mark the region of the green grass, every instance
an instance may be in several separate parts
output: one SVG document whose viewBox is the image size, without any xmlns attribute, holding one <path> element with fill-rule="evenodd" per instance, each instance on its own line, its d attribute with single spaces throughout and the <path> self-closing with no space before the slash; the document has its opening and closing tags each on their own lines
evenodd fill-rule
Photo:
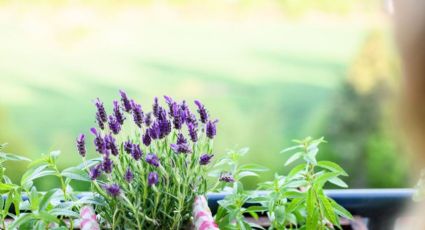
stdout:
<svg viewBox="0 0 425 230">
<path fill-rule="evenodd" d="M 22 27 L 11 27 L 5 22 L 0 27 L 0 53 L 0 106 L 7 112 L 10 132 L 18 136 L 21 145 L 26 147 L 23 154 L 35 158 L 41 153 L 61 148 L 63 166 L 79 162 L 73 141 L 79 132 L 87 133 L 94 121 L 94 109 L 91 101 L 98 96 L 107 103 L 118 97 L 117 89 L 124 89 L 145 107 L 149 107 L 154 96 L 167 94 L 179 99 L 191 101 L 196 98 L 203 100 L 213 116 L 220 119 L 216 148 L 216 154 L 231 148 L 249 146 L 252 150 L 247 161 L 252 161 L 280 170 L 285 157 L 278 154 L 279 150 L 288 145 L 290 140 L 308 135 L 320 135 L 317 128 L 323 117 L 337 87 L 344 78 L 351 59 L 363 38 L 364 28 L 343 25 L 323 26 L 319 24 L 297 23 L 288 24 L 234 23 L 221 23 L 176 21 L 172 23 L 137 21 L 115 18 L 95 26 L 83 25 L 62 28 L 53 24 L 50 32 L 30 31 Z"/>
</svg>

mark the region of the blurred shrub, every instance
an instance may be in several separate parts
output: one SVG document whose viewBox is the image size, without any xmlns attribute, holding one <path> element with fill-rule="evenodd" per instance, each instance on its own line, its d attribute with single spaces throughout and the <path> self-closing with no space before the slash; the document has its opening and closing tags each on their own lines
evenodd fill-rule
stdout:
<svg viewBox="0 0 425 230">
<path fill-rule="evenodd" d="M 341 163 L 349 172 L 350 187 L 401 187 L 406 185 L 407 172 L 405 160 L 402 156 L 403 152 L 397 139 L 393 137 L 396 127 L 391 126 L 395 106 L 393 99 L 397 92 L 396 87 L 399 80 L 400 70 L 397 59 L 384 31 L 375 30 L 369 33 L 357 56 L 353 59 L 353 63 L 349 70 L 347 81 L 343 84 L 335 97 L 328 121 L 325 128 L 325 135 L 328 140 L 332 140 L 332 144 L 327 146 L 329 154 L 336 161 Z"/>
</svg>

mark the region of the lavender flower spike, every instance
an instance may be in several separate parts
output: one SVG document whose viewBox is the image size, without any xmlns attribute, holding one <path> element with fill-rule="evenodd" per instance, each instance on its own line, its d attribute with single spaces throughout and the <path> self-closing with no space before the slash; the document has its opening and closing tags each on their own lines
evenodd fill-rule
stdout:
<svg viewBox="0 0 425 230">
<path fill-rule="evenodd" d="M 182 133 L 179 133 L 177 137 L 176 144 L 178 145 L 182 144 L 186 144 L 187 142 L 187 141 Z"/>
<path fill-rule="evenodd" d="M 124 179 L 129 183 L 133 180 L 134 176 L 134 175 L 129 167 L 128 169 L 127 167 L 126 173 L 125 171 Z"/>
<path fill-rule="evenodd" d="M 116 119 L 120 124 L 121 125 L 123 125 L 125 118 L 122 112 L 121 111 L 120 107 L 118 103 L 118 101 L 114 100 L 113 103 L 113 112 Z"/>
<path fill-rule="evenodd" d="M 121 125 L 118 120 L 117 120 L 115 116 L 111 115 L 109 116 L 109 120 L 108 122 L 110 130 L 116 135 L 119 133 L 121 129 Z"/>
<path fill-rule="evenodd" d="M 94 144 L 96 148 L 96 151 L 102 154 L 104 154 L 106 151 L 106 147 L 105 142 L 101 135 L 97 131 L 95 128 L 92 128 L 90 129 L 92 134 L 95 135 Z"/>
<path fill-rule="evenodd" d="M 105 185 L 104 188 L 109 195 L 113 197 L 116 197 L 120 195 L 121 191 L 121 190 L 118 184 L 113 184 L 109 185 Z"/>
<path fill-rule="evenodd" d="M 148 128 L 152 123 L 152 113 L 150 112 L 146 114 L 145 117 L 144 122 Z"/>
<path fill-rule="evenodd" d="M 119 152 L 118 148 L 115 142 L 115 138 L 110 134 L 108 135 L 106 135 L 104 139 L 105 143 L 107 149 L 109 149 L 112 155 L 116 156 L 120 153 Z"/>
<path fill-rule="evenodd" d="M 95 104 L 97 108 L 97 115 L 100 119 L 103 122 L 107 122 L 107 114 L 104 107 L 103 103 L 98 97 L 95 101 Z"/>
<path fill-rule="evenodd" d="M 140 129 L 143 122 L 143 117 L 144 115 L 142 110 L 141 105 L 137 104 L 134 100 L 131 100 L 130 102 L 132 110 L 133 110 L 133 117 L 134 121 Z"/>
<path fill-rule="evenodd" d="M 80 134 L 77 138 L 76 142 L 77 144 L 77 149 L 79 153 L 82 157 L 85 157 L 86 153 L 85 139 L 85 135 L 84 134 Z"/>
<path fill-rule="evenodd" d="M 132 108 L 129 100 L 126 93 L 122 90 L 119 91 L 121 97 L 121 101 L 124 109 L 126 112 L 130 112 Z"/>
<path fill-rule="evenodd" d="M 128 141 L 124 142 L 124 151 L 129 154 L 131 154 L 133 148 L 133 144 L 131 140 L 126 140 Z"/>
<path fill-rule="evenodd" d="M 216 123 L 219 121 L 217 120 L 213 121 L 208 121 L 206 125 L 206 136 L 211 139 L 213 139 L 216 134 Z"/>
<path fill-rule="evenodd" d="M 188 126 L 189 135 L 192 142 L 196 143 L 198 140 L 198 135 L 196 126 L 192 123 L 190 123 L 186 126 Z"/>
<path fill-rule="evenodd" d="M 138 160 L 140 160 L 141 156 L 142 158 L 143 153 L 138 144 L 133 144 L 132 149 L 132 150 L 131 154 L 133 158 L 137 161 Z"/>
<path fill-rule="evenodd" d="M 156 155 L 152 153 L 148 154 L 147 153 L 146 159 L 145 159 L 147 163 L 156 167 L 160 166 L 159 165 L 159 160 L 157 156 L 158 155 Z"/>
<path fill-rule="evenodd" d="M 200 101 L 196 100 L 194 102 L 198 108 L 198 110 L 197 110 L 200 116 L 200 118 L 201 122 L 205 124 L 207 122 L 208 118 L 208 113 L 205 107 Z"/>
<path fill-rule="evenodd" d="M 220 176 L 219 181 L 230 183 L 234 182 L 235 181 L 233 177 L 230 173 L 223 172 Z"/>
<path fill-rule="evenodd" d="M 102 172 L 102 165 L 100 164 L 97 165 L 92 167 L 90 170 L 89 177 L 90 175 L 91 180 L 96 180 L 99 176 L 100 178 L 100 176 Z"/>
<path fill-rule="evenodd" d="M 150 172 L 148 176 L 148 182 L 149 186 L 156 185 L 158 182 L 158 174 L 155 172 Z"/>
<path fill-rule="evenodd" d="M 153 114 L 157 119 L 159 115 L 159 109 L 160 107 L 158 103 L 158 99 L 156 96 L 154 99 L 154 104 L 152 106 L 153 110 Z"/>
<path fill-rule="evenodd" d="M 214 155 L 202 154 L 204 155 L 201 155 L 199 163 L 201 164 L 199 165 L 205 165 L 209 164 L 211 160 Z"/>
<path fill-rule="evenodd" d="M 102 170 L 106 173 L 110 173 L 112 172 L 113 164 L 112 160 L 108 157 L 105 157 L 102 162 Z"/>
<path fill-rule="evenodd" d="M 151 138 L 149 134 L 149 132 L 147 132 L 143 135 L 142 140 L 143 144 L 148 147 L 151 143 Z"/>
<path fill-rule="evenodd" d="M 189 146 L 187 146 L 189 145 L 185 143 L 183 144 L 170 144 L 170 148 L 176 153 L 191 153 L 191 150 Z"/>
</svg>

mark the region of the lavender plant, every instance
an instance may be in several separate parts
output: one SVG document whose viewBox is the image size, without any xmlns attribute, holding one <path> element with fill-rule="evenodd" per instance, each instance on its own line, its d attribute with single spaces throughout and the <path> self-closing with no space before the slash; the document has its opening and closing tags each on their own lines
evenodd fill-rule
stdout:
<svg viewBox="0 0 425 230">
<path fill-rule="evenodd" d="M 114 100 L 112 113 L 108 116 L 103 103 L 98 98 L 95 102 L 97 128 L 89 129 L 94 138 L 93 144 L 100 157 L 90 160 L 86 160 L 85 135 L 80 135 L 77 139 L 77 149 L 83 159 L 88 175 L 91 179 L 91 188 L 95 195 L 102 198 L 106 205 L 96 209 L 102 220 L 103 226 L 115 229 L 179 229 L 189 222 L 193 202 L 196 195 L 204 195 L 208 189 L 207 174 L 213 153 L 213 140 L 216 135 L 216 128 L 217 120 L 212 120 L 204 105 L 200 101 L 195 101 L 199 118 L 192 112 L 185 101 L 178 102 L 165 95 L 166 109 L 161 105 L 158 98 L 154 99 L 151 112 L 144 111 L 141 105 L 129 98 L 125 92 L 120 91 L 120 102 Z"/>
</svg>

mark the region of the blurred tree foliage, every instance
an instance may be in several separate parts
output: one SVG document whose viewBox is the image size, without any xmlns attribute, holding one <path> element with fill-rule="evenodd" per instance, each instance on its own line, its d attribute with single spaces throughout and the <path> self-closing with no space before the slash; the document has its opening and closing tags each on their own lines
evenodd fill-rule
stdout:
<svg viewBox="0 0 425 230">
<path fill-rule="evenodd" d="M 398 61 L 386 34 L 379 30 L 374 30 L 368 34 L 362 47 L 359 51 L 357 56 L 353 59 L 353 63 L 348 72 L 347 81 L 343 84 L 335 97 L 325 129 L 325 135 L 332 143 L 326 146 L 331 158 L 340 163 L 350 174 L 349 182 L 351 187 L 399 187 L 406 186 L 407 180 L 406 159 L 399 154 L 404 153 L 394 137 L 396 127 L 387 124 L 392 124 L 395 106 L 394 97 L 397 93 L 397 83 L 400 79 L 400 70 Z"/>
</svg>

